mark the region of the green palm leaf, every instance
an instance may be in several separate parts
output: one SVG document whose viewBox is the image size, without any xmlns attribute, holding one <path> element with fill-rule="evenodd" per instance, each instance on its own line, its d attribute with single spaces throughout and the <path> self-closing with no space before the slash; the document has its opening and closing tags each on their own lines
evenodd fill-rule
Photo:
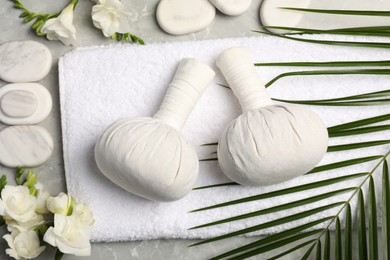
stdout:
<svg viewBox="0 0 390 260">
<path fill-rule="evenodd" d="M 382 158 L 384 156 L 378 155 L 374 156 L 363 157 L 354 159 L 353 159 L 341 161 L 324 165 L 316 167 L 307 173 L 307 174 L 311 174 L 320 172 L 325 171 L 336 169 L 350 166 L 367 162 L 377 160 Z"/>
<path fill-rule="evenodd" d="M 313 189 L 330 185 L 357 178 L 360 178 L 368 175 L 368 172 L 359 173 L 348 175 L 342 176 L 311 183 L 301 185 L 283 189 L 266 193 L 260 194 L 239 199 L 231 201 L 210 206 L 190 211 L 191 212 L 196 212 L 224 207 L 242 203 L 261 200 L 279 196 L 290 194 L 307 190 Z"/>
<path fill-rule="evenodd" d="M 382 42 L 368 42 L 346 41 L 340 41 L 322 40 L 308 39 L 302 38 L 290 37 L 285 35 L 281 35 L 273 33 L 253 30 L 253 32 L 272 36 L 295 41 L 310 43 L 326 45 L 343 46 L 359 47 L 374 48 L 386 48 L 384 49 L 390 48 L 390 43 Z"/>
<path fill-rule="evenodd" d="M 309 228 L 311 228 L 317 225 L 333 219 L 334 215 L 329 217 L 324 218 L 314 221 L 295 227 L 294 228 L 277 233 L 271 235 L 254 242 L 248 244 L 229 251 L 212 258 L 214 260 L 220 259 L 233 255 L 252 249 L 257 248 L 276 241 L 287 238 L 293 235 L 295 235 Z"/>
<path fill-rule="evenodd" d="M 390 75 L 390 69 L 357 69 L 355 70 L 319 70 L 303 71 L 299 71 L 289 72 L 283 73 L 277 76 L 265 84 L 265 88 L 270 86 L 277 81 L 282 78 L 294 76 L 304 76 L 325 75 Z"/>
<path fill-rule="evenodd" d="M 352 217 L 351 208 L 349 203 L 347 203 L 346 208 L 346 213 L 345 220 L 346 218 L 345 229 L 345 247 L 344 245 L 345 251 L 345 255 L 344 259 L 348 260 L 352 260 Z"/>
<path fill-rule="evenodd" d="M 324 255 L 323 259 L 325 260 L 329 260 L 330 258 L 330 232 L 328 228 L 325 233 L 325 237 L 324 250 Z"/>
<path fill-rule="evenodd" d="M 322 250 L 321 242 L 319 239 L 317 242 L 316 254 L 316 258 L 317 260 L 321 260 L 322 254 L 321 250 Z"/>
<path fill-rule="evenodd" d="M 368 219 L 369 227 L 368 225 L 369 237 L 369 253 L 370 259 L 374 260 L 378 259 L 378 250 L 377 231 L 378 227 L 377 226 L 377 213 L 376 204 L 375 185 L 372 176 L 370 176 L 369 181 L 369 210 Z"/>
<path fill-rule="evenodd" d="M 390 120 L 390 114 L 385 114 L 383 115 L 377 116 L 369 118 L 359 120 L 342 124 L 328 128 L 328 132 L 331 133 L 340 131 L 344 131 L 350 129 L 361 127 L 385 121 Z"/>
<path fill-rule="evenodd" d="M 364 148 L 382 145 L 389 144 L 390 142 L 390 140 L 379 140 L 377 141 L 365 142 L 349 144 L 337 145 L 333 146 L 329 146 L 327 151 L 330 152 L 336 152 L 349 150 L 356 149 Z"/>
<path fill-rule="evenodd" d="M 358 231 L 358 235 L 359 255 L 359 260 L 363 260 L 367 259 L 367 246 L 366 229 L 366 225 L 365 208 L 363 192 L 360 188 L 358 198 L 358 210 L 357 215 Z"/>
<path fill-rule="evenodd" d="M 274 243 L 272 243 L 263 247 L 258 248 L 240 255 L 235 256 L 229 259 L 239 260 L 244 259 L 253 256 L 279 248 L 291 243 L 293 243 L 307 237 L 309 237 L 313 235 L 322 231 L 324 230 L 322 229 L 318 229 L 316 230 L 315 230 L 304 233 L 299 234 L 295 236 L 278 241 Z M 316 240 L 312 240 L 313 243 Z"/>
<path fill-rule="evenodd" d="M 304 260 L 308 259 L 316 245 L 316 243 L 313 243 L 312 245 L 302 258 L 302 260 Z"/>
<path fill-rule="evenodd" d="M 294 31 L 283 34 L 286 35 L 291 35 L 304 34 L 302 33 L 309 34 L 318 34 L 322 33 L 325 34 L 346 35 L 354 35 L 373 36 L 386 37 L 390 36 L 390 32 L 389 31 L 381 30 L 371 30 L 367 28 L 366 30 L 356 30 L 356 28 L 352 28 L 355 30 L 349 30 L 349 28 L 335 29 L 331 29 L 323 30 L 319 29 L 301 28 L 295 27 L 273 26 L 262 26 L 262 28 L 267 29 L 277 29 L 279 30 Z"/>
<path fill-rule="evenodd" d="M 294 67 L 368 67 L 372 66 L 374 67 L 379 66 L 377 67 L 384 66 L 390 66 L 390 60 L 383 60 L 379 61 L 341 61 L 319 62 L 272 62 L 264 63 L 266 62 L 256 63 L 253 65 L 261 67 L 264 66 L 273 66 Z"/>
<path fill-rule="evenodd" d="M 312 203 L 328 198 L 348 192 L 355 191 L 358 187 L 350 187 L 352 188 L 347 188 L 333 191 L 304 199 L 295 201 L 261 210 L 241 215 L 224 219 L 217 221 L 205 224 L 190 228 L 190 229 L 196 229 L 216 225 L 239 220 L 250 218 L 266 214 L 274 213 L 279 211 L 293 208 Z"/>
<path fill-rule="evenodd" d="M 390 208 L 390 190 L 389 173 L 387 160 L 386 159 L 383 163 L 382 178 L 382 206 L 383 204 L 382 211 L 382 240 L 384 241 L 383 246 L 383 258 L 386 259 L 390 259 L 390 247 L 388 243 L 385 242 L 390 240 L 390 216 L 389 212 Z"/>
<path fill-rule="evenodd" d="M 254 226 L 249 227 L 241 230 L 214 237 L 215 238 L 206 239 L 192 245 L 190 246 L 195 246 L 212 242 L 244 234 L 257 231 L 276 226 L 280 225 L 301 219 L 318 213 L 335 207 L 343 205 L 346 202 L 339 202 L 333 203 L 328 205 L 319 207 L 305 211 L 285 217 L 264 223 Z"/>
<path fill-rule="evenodd" d="M 305 12 L 317 13 L 328 14 L 350 15 L 371 16 L 390 16 L 390 12 L 388 11 L 365 10 L 339 10 L 319 9 L 298 8 L 292 7 L 280 7 L 281 9 L 298 11 Z"/>
<path fill-rule="evenodd" d="M 341 226 L 339 218 L 337 216 L 336 220 L 335 231 L 335 259 L 338 260 L 342 260 L 342 249 L 341 230 Z"/>
<path fill-rule="evenodd" d="M 272 260 L 279 259 L 284 256 L 289 254 L 306 246 L 316 241 L 314 240 L 311 240 L 307 241 L 296 246 L 284 252 L 270 258 L 267 260 Z"/>
<path fill-rule="evenodd" d="M 377 132 L 383 131 L 390 130 L 390 125 L 382 125 L 378 126 L 366 127 L 354 129 L 342 131 L 336 131 L 329 133 L 329 137 L 341 137 L 345 136 L 358 135 Z"/>
</svg>

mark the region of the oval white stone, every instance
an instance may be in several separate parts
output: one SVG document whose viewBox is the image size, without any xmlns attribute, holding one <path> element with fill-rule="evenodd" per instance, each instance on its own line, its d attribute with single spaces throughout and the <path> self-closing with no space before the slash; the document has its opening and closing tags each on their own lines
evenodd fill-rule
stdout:
<svg viewBox="0 0 390 260">
<path fill-rule="evenodd" d="M 10 41 L 12 42 L 7 42 L 0 45 L 0 78 L 9 82 L 34 82 L 42 79 L 50 72 L 52 61 L 52 56 L 50 50 L 44 45 L 38 42 L 32 41 Z"/>
<path fill-rule="evenodd" d="M 252 2 L 252 0 L 209 0 L 219 11 L 227 15 L 234 16 L 242 14 L 248 10 Z"/>
<path fill-rule="evenodd" d="M 52 137 L 47 130 L 39 126 L 32 125 L 30 126 L 13 126 L 7 127 L 0 132 L 0 163 L 5 166 L 10 167 L 15 167 L 19 166 L 28 167 L 35 167 L 44 164 L 50 157 L 53 151 L 54 146 Z"/>
<path fill-rule="evenodd" d="M 1 99 L 0 106 L 5 115 L 16 118 L 24 118 L 32 115 L 36 111 L 37 107 L 37 100 L 35 95 L 31 92 L 23 90 L 13 90 L 15 91 L 10 91 L 4 94 L 4 95 Z"/>
<path fill-rule="evenodd" d="M 260 18 L 262 26 L 274 26 L 291 27 L 295 27 L 299 24 L 303 17 L 304 12 L 300 12 L 288 10 L 281 9 L 278 7 L 293 7 L 306 8 L 310 6 L 311 0 L 263 0 L 260 10 Z M 271 29 L 267 29 L 270 31 L 276 33 L 286 33 L 286 30 Z"/>
<path fill-rule="evenodd" d="M 204 29 L 214 20 L 216 11 L 214 6 L 207 0 L 161 0 L 157 8 L 156 17 L 158 22 L 160 26 L 165 32 L 176 35 L 180 35 L 195 32 Z"/>
<path fill-rule="evenodd" d="M 41 122 L 50 114 L 52 107 L 52 99 L 50 94 L 46 88 L 39 84 L 35 83 L 13 83 L 0 88 L 0 121 L 9 125 L 17 125 L 36 124 Z"/>
</svg>

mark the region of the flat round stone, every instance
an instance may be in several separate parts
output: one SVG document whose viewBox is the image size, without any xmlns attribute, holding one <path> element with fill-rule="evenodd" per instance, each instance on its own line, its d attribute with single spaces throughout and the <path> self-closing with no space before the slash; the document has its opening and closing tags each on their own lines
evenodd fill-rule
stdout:
<svg viewBox="0 0 390 260">
<path fill-rule="evenodd" d="M 4 94 L 1 100 L 0 105 L 1 109 L 4 113 L 6 115 L 10 117 L 19 118 L 24 118 L 32 115 L 36 111 L 37 107 L 37 99 L 33 92 L 22 90 L 16 90 L 14 91 L 10 91 Z"/>
<path fill-rule="evenodd" d="M 236 16 L 242 14 L 248 10 L 252 2 L 252 0 L 209 0 L 219 11 L 227 15 L 232 16 Z"/>
<path fill-rule="evenodd" d="M 10 125 L 26 125 L 39 123 L 49 116 L 52 108 L 52 99 L 48 90 L 40 84 L 34 83 L 12 83 L 4 86 L 0 88 L 0 122 Z"/>
<path fill-rule="evenodd" d="M 291 10 L 285 10 L 278 7 L 286 7 L 307 8 L 310 6 L 311 0 L 264 0 L 261 5 L 260 12 L 260 18 L 262 26 L 270 26 L 293 27 L 297 27 L 304 16 L 304 12 L 299 12 Z M 290 31 L 275 29 L 266 29 L 276 34 L 289 32 Z"/>
<path fill-rule="evenodd" d="M 20 166 L 25 167 L 34 167 L 42 165 L 49 159 L 52 154 L 54 146 L 52 137 L 48 131 L 42 127 L 34 125 L 28 126 L 13 126 L 7 127 L 0 131 L 0 164 L 9 167 L 16 167 Z"/>
<path fill-rule="evenodd" d="M 10 42 L 6 42 L 0 45 L 0 78 L 9 82 L 34 82 L 42 79 L 50 72 L 52 61 L 52 56 L 50 50 L 44 45 L 35 41 L 12 41 Z"/>
<path fill-rule="evenodd" d="M 166 32 L 175 35 L 181 35 L 199 31 L 204 29 L 210 24 L 211 24 L 215 17 L 216 11 L 215 7 L 207 0 L 161 0 L 158 5 L 156 15 L 157 20 L 161 28 Z"/>
</svg>

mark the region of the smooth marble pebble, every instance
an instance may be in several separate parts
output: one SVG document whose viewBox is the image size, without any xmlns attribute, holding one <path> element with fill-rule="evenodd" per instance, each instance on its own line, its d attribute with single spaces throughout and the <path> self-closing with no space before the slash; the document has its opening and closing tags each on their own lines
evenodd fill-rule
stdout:
<svg viewBox="0 0 390 260">
<path fill-rule="evenodd" d="M 219 11 L 227 15 L 231 16 L 235 16 L 240 15 L 246 12 L 249 8 L 252 2 L 252 0 L 209 0 Z"/>
<path fill-rule="evenodd" d="M 32 115 L 36 111 L 37 107 L 37 99 L 33 92 L 22 90 L 13 90 L 8 92 L 4 94 L 0 101 L 0 106 L 5 115 L 16 118 L 24 118 Z"/>
<path fill-rule="evenodd" d="M 296 27 L 300 22 L 304 16 L 304 12 L 300 12 L 280 9 L 279 7 L 295 7 L 306 8 L 310 6 L 311 0 L 263 0 L 260 10 L 260 18 L 262 26 L 275 26 L 292 27 Z M 270 31 L 276 33 L 286 33 L 286 30 L 271 29 L 267 29 Z"/>
<path fill-rule="evenodd" d="M 37 83 L 13 83 L 0 88 L 0 121 L 9 125 L 17 125 L 36 124 L 41 122 L 50 114 L 52 107 L 52 99 L 50 94 L 46 88 Z"/>
<path fill-rule="evenodd" d="M 52 56 L 50 50 L 44 45 L 35 41 L 12 41 L 10 42 L 6 42 L 0 45 L 0 78 L 8 82 L 35 82 L 44 78 L 50 72 L 52 61 Z"/>
<path fill-rule="evenodd" d="M 42 127 L 34 125 L 28 126 L 13 126 L 7 127 L 0 131 L 0 164 L 9 167 L 15 167 L 19 166 L 28 167 L 35 167 L 44 164 L 50 157 L 53 151 L 54 146 L 52 137 L 48 131 Z"/>
<path fill-rule="evenodd" d="M 159 24 L 162 29 L 166 32 L 175 35 L 181 35 L 199 31 L 204 29 L 211 24 L 215 17 L 216 11 L 215 7 L 207 0 L 161 0 L 157 8 L 156 17 Z"/>
</svg>

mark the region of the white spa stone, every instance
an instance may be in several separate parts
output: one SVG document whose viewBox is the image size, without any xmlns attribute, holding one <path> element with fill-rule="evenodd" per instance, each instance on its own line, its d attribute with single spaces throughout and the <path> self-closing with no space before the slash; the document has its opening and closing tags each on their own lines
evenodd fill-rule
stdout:
<svg viewBox="0 0 390 260">
<path fill-rule="evenodd" d="M 13 126 L 7 127 L 0 131 L 0 164 L 9 167 L 16 167 L 20 166 L 27 167 L 35 167 L 44 164 L 50 157 L 53 151 L 54 146 L 52 137 L 47 130 L 39 126 L 31 125 L 29 126 Z"/>
<path fill-rule="evenodd" d="M 236 16 L 242 14 L 248 10 L 252 2 L 252 0 L 209 0 L 219 11 L 227 15 L 232 16 Z"/>
<path fill-rule="evenodd" d="M 37 124 L 47 118 L 51 111 L 52 107 L 52 99 L 50 94 L 46 88 L 37 83 L 13 83 L 0 88 L 0 122 L 10 125 L 14 125 Z"/>
<path fill-rule="evenodd" d="M 303 12 L 288 10 L 281 9 L 278 7 L 286 7 L 307 8 L 310 6 L 311 0 L 264 0 L 261 5 L 260 12 L 260 18 L 262 26 L 274 26 L 291 27 L 295 27 L 299 24 L 303 17 L 305 13 Z M 284 30 L 272 29 L 266 29 L 275 33 L 285 33 L 289 31 Z"/>
<path fill-rule="evenodd" d="M 215 7 L 207 0 L 161 0 L 158 5 L 157 9 L 156 16 L 158 23 L 163 30 L 168 33 L 175 35 L 181 35 L 199 31 L 205 29 L 214 20 L 216 12 Z"/>
<path fill-rule="evenodd" d="M 180 63 L 173 80 L 170 85 L 158 112 L 152 117 L 127 118 L 119 120 L 109 126 L 98 140 L 95 147 L 95 157 L 98 168 L 105 176 L 120 187 L 136 195 L 155 201 L 174 201 L 182 198 L 191 191 L 198 175 L 199 167 L 199 160 L 196 153 L 191 144 L 186 141 L 180 132 L 184 124 L 205 88 L 213 78 L 215 74 L 208 66 L 195 59 L 183 59 Z"/>
<path fill-rule="evenodd" d="M 35 82 L 44 78 L 50 71 L 52 63 L 52 56 L 50 50 L 44 45 L 35 41 L 13 41 L 9 42 L 6 42 L 0 45 L 0 78 L 5 81 L 10 82 Z"/>
<path fill-rule="evenodd" d="M 219 141 L 218 150 L 218 161 L 223 172 L 231 179 L 243 185 L 255 186 L 270 185 L 286 181 L 308 172 L 318 164 L 326 153 L 328 144 L 328 134 L 327 129 L 319 116 L 305 106 L 278 104 L 274 104 L 268 95 L 264 86 L 258 76 L 248 51 L 243 48 L 236 47 L 223 52 L 217 59 L 217 64 L 240 103 L 244 113 L 236 119 L 230 122 L 224 131 Z"/>
</svg>

